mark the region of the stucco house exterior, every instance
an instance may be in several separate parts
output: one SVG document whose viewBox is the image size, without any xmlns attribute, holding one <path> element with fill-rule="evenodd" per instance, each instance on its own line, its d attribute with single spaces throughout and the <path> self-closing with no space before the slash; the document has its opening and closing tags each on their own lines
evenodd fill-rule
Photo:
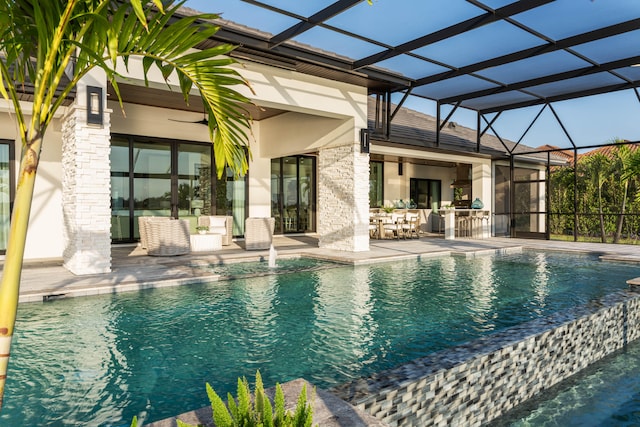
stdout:
<svg viewBox="0 0 640 427">
<path fill-rule="evenodd" d="M 95 274 L 111 271 L 111 245 L 138 241 L 137 217 L 147 215 L 170 216 L 189 219 L 194 230 L 198 215 L 226 214 L 234 217 L 233 235 L 242 238 L 246 217 L 276 217 L 276 233 L 316 233 L 321 247 L 344 251 L 367 251 L 369 247 L 369 207 L 415 198 L 419 208 L 436 210 L 443 205 L 453 203 L 457 193 L 467 202 L 479 197 L 493 213 L 492 233 L 507 235 L 504 167 L 510 168 L 504 144 L 487 134 L 478 150 L 474 131 L 449 122 L 441 132 L 441 141 L 435 142 L 435 118 L 401 108 L 392 122 L 381 127 L 377 116 L 381 104 L 370 88 L 355 79 L 339 79 L 340 75 L 287 67 L 276 58 L 252 57 L 244 53 L 237 68 L 253 89 L 240 89 L 255 104 L 247 107 L 252 115 L 249 173 L 244 177 L 225 176 L 217 180 L 211 146 L 197 97 L 187 107 L 178 92 L 169 90 L 159 75 L 152 76 L 149 87 L 145 87 L 140 64 L 131 63 L 120 84 L 125 110 L 121 110 L 103 74 L 95 72 L 83 79 L 69 105 L 61 109 L 46 135 L 37 179 L 24 259 L 63 259 L 64 266 L 76 274 Z M 3 200 L 0 215 L 0 250 L 5 248 L 20 147 L 9 103 L 0 99 L 0 164 Z M 535 179 L 527 179 L 529 187 L 534 181 L 536 189 L 529 197 L 539 205 L 532 211 L 544 211 L 545 163 L 535 156 L 523 159 L 523 170 L 535 171 Z M 88 92 L 101 94 L 103 113 L 99 124 L 87 119 Z M 365 150 L 361 129 L 369 130 L 370 146 Z M 531 225 L 537 232 L 545 228 L 542 219 Z"/>
</svg>

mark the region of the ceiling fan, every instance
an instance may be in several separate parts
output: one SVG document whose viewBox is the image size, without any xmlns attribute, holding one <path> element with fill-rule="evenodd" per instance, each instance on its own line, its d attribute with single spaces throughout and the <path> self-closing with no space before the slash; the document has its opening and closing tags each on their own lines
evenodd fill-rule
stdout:
<svg viewBox="0 0 640 427">
<path fill-rule="evenodd" d="M 207 125 L 208 127 L 209 122 L 208 118 L 206 114 L 207 113 L 203 113 L 203 118 L 199 120 L 193 121 L 181 120 L 169 118 L 169 120 L 177 122 L 188 123 L 200 124 Z"/>
</svg>

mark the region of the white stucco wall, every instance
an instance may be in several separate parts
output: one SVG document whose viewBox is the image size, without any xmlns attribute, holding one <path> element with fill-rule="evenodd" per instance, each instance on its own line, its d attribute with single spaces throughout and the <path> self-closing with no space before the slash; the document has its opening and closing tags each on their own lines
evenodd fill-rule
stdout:
<svg viewBox="0 0 640 427">
<path fill-rule="evenodd" d="M 59 119 L 55 119 L 52 125 L 48 128 L 43 145 L 35 186 L 24 257 L 29 260 L 40 259 L 56 259 L 62 257 L 63 242 L 62 233 L 61 184 L 61 136 Z M 6 101 L 0 99 L 0 139 L 15 141 L 15 158 L 13 165 L 15 182 L 17 182 L 21 152 L 21 144 L 18 140 L 14 116 L 7 113 L 9 106 Z"/>
</svg>

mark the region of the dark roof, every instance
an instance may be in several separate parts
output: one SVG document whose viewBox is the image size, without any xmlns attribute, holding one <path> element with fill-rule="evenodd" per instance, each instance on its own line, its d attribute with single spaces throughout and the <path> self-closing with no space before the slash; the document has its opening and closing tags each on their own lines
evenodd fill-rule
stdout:
<svg viewBox="0 0 640 427">
<path fill-rule="evenodd" d="M 442 130 L 440 136 L 440 143 L 436 145 L 436 118 L 423 113 L 402 107 L 397 112 L 391 125 L 389 138 L 374 129 L 375 117 L 375 97 L 369 97 L 368 114 L 369 129 L 373 132 L 371 138 L 373 143 L 403 145 L 409 148 L 415 148 L 436 151 L 487 157 L 494 159 L 508 159 L 508 153 L 507 149 L 516 153 L 526 153 L 529 160 L 538 162 L 547 160 L 546 153 L 530 153 L 536 149 L 508 140 L 500 140 L 496 136 L 486 133 L 481 137 L 480 152 L 477 151 L 477 131 L 450 121 Z M 564 163 L 564 158 L 553 154 L 552 155 L 553 163 Z M 397 106 L 393 105 L 392 110 Z"/>
</svg>

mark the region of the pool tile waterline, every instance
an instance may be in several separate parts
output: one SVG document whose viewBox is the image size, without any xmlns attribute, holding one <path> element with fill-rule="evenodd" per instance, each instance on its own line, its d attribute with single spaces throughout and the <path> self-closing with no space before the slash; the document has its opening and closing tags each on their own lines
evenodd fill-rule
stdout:
<svg viewBox="0 0 640 427">
<path fill-rule="evenodd" d="M 333 388 L 329 390 L 355 406 L 394 426 L 444 426 L 455 425 L 476 426 L 490 422 L 546 389 L 569 377 L 589 365 L 618 350 L 640 336 L 640 294 L 634 290 L 613 293 L 595 302 L 541 318 L 405 364 L 400 367 L 383 372 Z"/>
</svg>

